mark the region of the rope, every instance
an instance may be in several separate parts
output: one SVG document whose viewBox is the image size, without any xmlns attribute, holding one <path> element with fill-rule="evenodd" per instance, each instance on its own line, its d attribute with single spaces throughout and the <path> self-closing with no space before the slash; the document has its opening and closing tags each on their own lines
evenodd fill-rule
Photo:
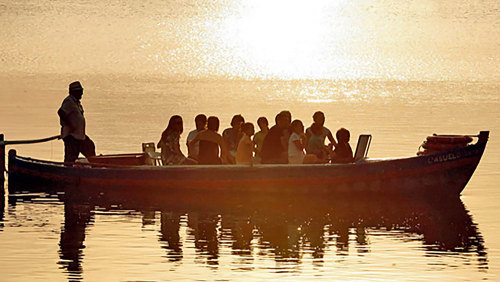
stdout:
<svg viewBox="0 0 500 282">
<path fill-rule="evenodd" d="M 41 143 L 51 141 L 56 139 L 60 139 L 61 138 L 60 134 L 55 136 L 40 139 L 26 140 L 22 140 L 6 141 L 0 142 L 0 145 L 6 145 L 25 144 L 30 144 Z"/>
</svg>

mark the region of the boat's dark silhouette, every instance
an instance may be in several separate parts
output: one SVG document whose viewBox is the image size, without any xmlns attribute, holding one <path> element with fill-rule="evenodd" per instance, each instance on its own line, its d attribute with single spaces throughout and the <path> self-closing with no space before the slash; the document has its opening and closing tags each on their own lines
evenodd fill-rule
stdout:
<svg viewBox="0 0 500 282">
<path fill-rule="evenodd" d="M 101 163 L 95 160 L 90 160 L 90 164 L 81 164 L 70 166 L 66 164 L 34 159 L 18 156 L 15 150 L 9 150 L 9 192 L 14 193 L 22 191 L 23 185 L 46 183 L 51 186 L 59 186 L 63 190 L 67 189 L 122 194 L 128 193 L 160 195 L 175 192 L 184 195 L 188 190 L 193 194 L 206 194 L 215 191 L 223 191 L 228 194 L 272 194 L 277 195 L 288 194 L 302 197 L 321 194 L 341 194 L 362 196 L 401 195 L 420 196 L 426 198 L 445 197 L 458 197 L 470 179 L 479 163 L 488 140 L 489 131 L 482 131 L 478 136 L 478 141 L 474 144 L 449 150 L 403 158 L 379 159 L 362 159 L 355 163 L 343 164 L 332 164 L 264 165 L 254 166 L 236 165 L 148 166 L 146 153 L 100 156 Z"/>
</svg>

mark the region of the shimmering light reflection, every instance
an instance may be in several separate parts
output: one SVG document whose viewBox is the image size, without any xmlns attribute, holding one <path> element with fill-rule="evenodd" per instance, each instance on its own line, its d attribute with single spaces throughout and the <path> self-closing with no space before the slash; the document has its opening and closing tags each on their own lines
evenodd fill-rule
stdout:
<svg viewBox="0 0 500 282">
<path fill-rule="evenodd" d="M 498 58 L 494 53 L 498 48 L 499 36 L 490 36 L 486 30 L 498 29 L 498 24 L 491 25 L 498 3 L 492 3 L 483 7 L 469 7 L 474 13 L 454 4 L 448 5 L 431 2 L 396 5 L 389 2 L 356 0 L 350 1 L 308 1 L 292 0 L 260 1 L 240 0 L 226 9 L 214 23 L 217 28 L 211 31 L 212 42 L 217 42 L 213 55 L 224 59 L 218 70 L 223 73 L 250 78 L 302 79 L 306 78 L 351 79 L 441 80 L 498 78 Z"/>
<path fill-rule="evenodd" d="M 284 78 L 314 78 L 327 76 L 339 71 L 346 72 L 345 66 L 351 65 L 349 57 L 345 55 L 348 48 L 349 35 L 355 32 L 350 24 L 352 20 L 344 14 L 347 1 L 314 1 L 310 2 L 277 0 L 278 1 L 243 1 L 237 8 L 238 12 L 226 18 L 217 39 L 224 42 L 231 53 L 245 63 L 250 76 L 254 73 L 266 76 Z M 354 77 L 353 69 L 346 75 Z"/>
<path fill-rule="evenodd" d="M 0 52 L 1 72 L 119 74 L 190 78 L 222 77 L 287 79 L 322 78 L 330 79 L 435 80 L 500 80 L 498 53 L 500 44 L 498 14 L 500 2 L 491 0 L 469 4 L 465 1 L 416 1 L 401 3 L 371 0 L 302 1 L 298 0 L 237 0 L 131 1 L 116 4 L 105 1 L 81 4 L 77 9 L 63 0 L 41 1 L 29 0 L 0 6 Z"/>
</svg>

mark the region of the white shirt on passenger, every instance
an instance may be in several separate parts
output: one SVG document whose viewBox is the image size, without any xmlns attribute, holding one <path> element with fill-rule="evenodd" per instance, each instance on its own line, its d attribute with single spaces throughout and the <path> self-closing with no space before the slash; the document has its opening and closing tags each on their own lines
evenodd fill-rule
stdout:
<svg viewBox="0 0 500 282">
<path fill-rule="evenodd" d="M 289 164 L 302 164 L 305 156 L 304 150 L 302 149 L 297 148 L 296 143 L 295 145 L 294 141 L 301 140 L 301 138 L 296 132 L 292 133 L 289 139 L 288 146 L 288 160 Z"/>
<path fill-rule="evenodd" d="M 192 155 L 188 157 L 193 157 L 197 158 L 199 154 L 199 141 L 198 141 L 194 143 L 192 147 Z M 193 129 L 195 130 L 190 131 L 187 137 L 187 144 L 197 136 L 199 132 L 197 129 Z"/>
</svg>

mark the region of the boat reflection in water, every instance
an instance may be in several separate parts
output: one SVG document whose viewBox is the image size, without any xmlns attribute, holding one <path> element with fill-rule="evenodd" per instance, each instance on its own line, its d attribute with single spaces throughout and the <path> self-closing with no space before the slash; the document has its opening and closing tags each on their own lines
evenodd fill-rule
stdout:
<svg viewBox="0 0 500 282">
<path fill-rule="evenodd" d="M 71 279 L 82 279 L 86 237 L 91 231 L 87 228 L 109 212 L 126 217 L 142 216 L 142 227 L 158 230 L 158 243 L 164 251 L 166 262 L 177 264 L 187 263 L 204 264 L 211 268 L 221 265 L 224 257 L 233 256 L 241 262 L 240 270 L 252 271 L 257 261 L 264 257 L 272 259 L 279 265 L 301 265 L 306 260 L 311 261 L 315 267 L 325 267 L 332 257 L 347 258 L 355 252 L 358 256 L 373 252 L 380 252 L 380 247 L 388 247 L 387 242 L 380 246 L 380 238 L 396 239 L 400 242 L 420 242 L 414 251 L 423 253 L 423 257 L 450 256 L 463 255 L 467 257 L 465 264 L 469 264 L 473 257 L 479 270 L 488 268 L 487 255 L 481 234 L 460 199 L 453 197 L 446 201 L 434 201 L 427 199 L 415 199 L 399 197 L 357 197 L 337 196 L 305 197 L 258 195 L 238 195 L 218 194 L 204 195 L 183 194 L 143 195 L 125 196 L 119 193 L 82 194 L 80 188 L 78 193 L 67 192 L 59 197 L 64 203 L 64 225 L 60 237 L 59 263 Z M 117 221 L 117 230 L 121 229 Z M 94 218 L 99 213 L 99 219 Z M 160 226 L 156 229 L 158 221 Z"/>
<path fill-rule="evenodd" d="M 482 237 L 460 199 L 453 198 L 445 202 L 434 202 L 422 199 L 416 200 L 397 198 L 355 198 L 312 197 L 299 199 L 256 196 L 234 197 L 211 195 L 165 195 L 161 197 L 144 197 L 122 198 L 107 194 L 84 198 L 80 195 L 64 195 L 65 213 L 64 229 L 61 234 L 60 245 L 60 262 L 70 274 L 80 275 L 86 229 L 87 225 L 94 221 L 93 216 L 96 209 L 108 211 L 117 210 L 133 210 L 143 213 L 143 226 L 154 225 L 158 216 L 160 220 L 159 240 L 169 262 L 178 263 L 184 259 L 183 249 L 193 242 L 196 252 L 195 263 L 220 264 L 220 249 L 224 247 L 231 248 L 231 255 L 240 256 L 245 262 L 245 267 L 251 269 L 253 260 L 257 256 L 271 256 L 278 262 L 300 264 L 305 253 L 311 254 L 315 265 L 322 266 L 326 251 L 336 250 L 337 255 L 349 256 L 350 244 L 355 244 L 358 253 L 370 252 L 370 236 L 385 236 L 422 241 L 422 245 L 428 254 L 445 256 L 461 253 L 476 253 L 479 268 L 487 268 L 487 259 Z M 180 233 L 181 228 L 186 228 L 187 237 L 183 238 Z"/>
<path fill-rule="evenodd" d="M 86 228 L 89 223 L 93 221 L 93 212 L 92 214 L 93 206 L 86 204 L 81 204 L 74 202 L 65 202 L 64 209 L 64 227 L 61 232 L 60 241 L 60 257 L 61 261 L 59 263 L 67 270 L 70 275 L 69 279 L 77 279 L 81 278 L 82 267 L 81 266 L 81 262 L 83 255 L 82 250 L 84 247 L 84 243 L 86 232 Z"/>
<path fill-rule="evenodd" d="M 5 199 L 3 183 L 4 182 L 0 181 L 0 187 L 2 192 L 0 194 L 0 232 L 3 231 L 4 226 L 4 222 L 5 204 Z"/>
</svg>

